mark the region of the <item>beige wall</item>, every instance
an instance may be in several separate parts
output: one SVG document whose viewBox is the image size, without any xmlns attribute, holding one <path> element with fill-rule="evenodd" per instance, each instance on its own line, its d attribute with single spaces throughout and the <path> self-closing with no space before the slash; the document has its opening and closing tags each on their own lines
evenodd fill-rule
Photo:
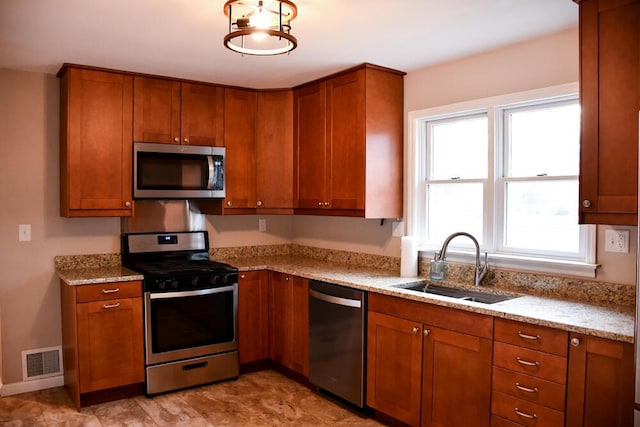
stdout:
<svg viewBox="0 0 640 427">
<path fill-rule="evenodd" d="M 0 126 L 2 137 L 0 144 L 0 169 L 2 173 L 0 180 L 0 228 L 0 291 L 3 382 L 8 384 L 22 380 L 20 351 L 57 345 L 61 343 L 59 287 L 54 271 L 53 259 L 55 255 L 71 254 L 110 253 L 119 251 L 119 235 L 120 224 L 118 219 L 68 219 L 59 217 L 59 122 L 59 95 L 58 82 L 55 76 L 6 70 L 0 70 Z M 18 224 L 32 224 L 32 242 L 18 242 Z"/>
</svg>

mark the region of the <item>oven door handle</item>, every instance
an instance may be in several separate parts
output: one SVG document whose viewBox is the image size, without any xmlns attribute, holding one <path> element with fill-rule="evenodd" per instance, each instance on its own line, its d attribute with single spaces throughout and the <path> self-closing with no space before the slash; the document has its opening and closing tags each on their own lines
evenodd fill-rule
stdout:
<svg viewBox="0 0 640 427">
<path fill-rule="evenodd" d="M 217 288 L 204 289 L 191 291 L 182 291 L 162 293 L 150 293 L 149 296 L 150 300 L 161 299 L 178 298 L 213 294 L 218 293 L 233 291 L 235 290 L 235 286 L 233 284 L 232 286 L 228 286 Z"/>
</svg>

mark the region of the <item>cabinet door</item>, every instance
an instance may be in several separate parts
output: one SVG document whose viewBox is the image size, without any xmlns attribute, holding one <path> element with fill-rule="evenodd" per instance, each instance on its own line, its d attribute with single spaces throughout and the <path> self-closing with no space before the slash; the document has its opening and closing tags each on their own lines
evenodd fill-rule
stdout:
<svg viewBox="0 0 640 427">
<path fill-rule="evenodd" d="M 221 87 L 209 85 L 190 83 L 181 83 L 181 132 L 182 144 L 209 146 L 223 146 L 224 112 L 224 89 Z"/>
<path fill-rule="evenodd" d="M 256 142 L 256 172 L 257 176 L 256 189 L 256 203 L 258 208 L 278 209 L 293 209 L 293 92 L 289 90 L 281 91 L 259 92 L 257 102 L 258 108 Z"/>
<path fill-rule="evenodd" d="M 255 172 L 256 150 L 255 140 L 256 136 L 256 91 L 226 88 L 225 93 L 225 102 L 224 115 L 225 119 L 224 136 L 226 151 L 226 195 L 224 203 L 225 214 L 238 209 L 255 209 L 255 193 L 256 177 Z M 238 213 L 249 213 L 241 211 Z"/>
<path fill-rule="evenodd" d="M 586 223 L 637 225 L 638 166 L 638 114 L 640 107 L 640 14 L 640 2 L 629 0 L 584 0 L 580 2 L 580 85 L 582 113 L 581 131 L 580 182 L 580 222 Z"/>
<path fill-rule="evenodd" d="M 269 295 L 270 301 L 269 305 L 270 345 L 270 356 L 273 361 L 288 368 L 293 369 L 293 355 L 292 344 L 293 340 L 292 315 L 292 309 L 286 309 L 292 307 L 292 284 L 291 277 L 282 273 L 276 272 L 269 272 Z"/>
<path fill-rule="evenodd" d="M 294 189 L 297 208 L 315 209 L 323 207 L 325 202 L 330 203 L 326 198 L 325 186 L 326 168 L 326 122 L 325 118 L 326 110 L 326 83 L 323 81 L 294 90 L 294 135 L 295 141 L 294 164 Z"/>
<path fill-rule="evenodd" d="M 592 427 L 609 425 L 624 426 L 633 426 L 634 374 L 634 358 L 633 345 L 575 333 L 570 333 L 571 345 L 569 351 L 569 357 L 566 422 L 567 427 L 587 426 Z"/>
<path fill-rule="evenodd" d="M 422 426 L 490 426 L 491 402 L 492 340 L 490 340 L 425 325 L 424 334 L 422 405 Z"/>
<path fill-rule="evenodd" d="M 239 358 L 240 363 L 246 363 L 269 359 L 269 285 L 268 274 L 265 270 L 240 273 L 238 283 L 238 324 Z"/>
<path fill-rule="evenodd" d="M 84 393 L 143 382 L 144 378 L 144 373 L 142 319 L 142 298 L 127 298 L 115 300 L 83 303 L 77 305 L 78 358 L 79 362 L 80 393 Z"/>
<path fill-rule="evenodd" d="M 181 93 L 179 81 L 137 76 L 134 79 L 134 98 L 133 119 L 134 141 L 173 144 L 180 144 L 180 99 Z"/>
<path fill-rule="evenodd" d="M 422 355 L 422 324 L 374 312 L 369 310 L 368 315 L 367 376 L 367 405 L 387 415 L 412 426 L 420 426 L 421 402 Z"/>
<path fill-rule="evenodd" d="M 133 81 L 131 76 L 115 73 L 69 68 L 62 78 L 61 99 L 61 216 L 132 216 L 132 129 Z"/>
<path fill-rule="evenodd" d="M 365 105 L 364 101 L 365 93 L 365 69 L 357 71 L 334 78 L 327 81 L 327 134 L 328 144 L 327 165 L 327 189 L 329 208 L 334 209 L 364 209 L 365 187 Z M 384 170 L 379 170 L 377 174 L 383 174 Z"/>
<path fill-rule="evenodd" d="M 292 315 L 292 369 L 308 378 L 309 375 L 309 321 L 308 317 L 309 309 L 308 301 L 309 295 L 309 280 L 301 277 L 292 276 L 292 304 L 290 308 Z"/>
</svg>

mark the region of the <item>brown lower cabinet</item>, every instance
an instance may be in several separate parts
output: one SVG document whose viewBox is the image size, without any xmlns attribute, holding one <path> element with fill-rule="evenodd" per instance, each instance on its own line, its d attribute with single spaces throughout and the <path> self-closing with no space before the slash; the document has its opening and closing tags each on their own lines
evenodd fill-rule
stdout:
<svg viewBox="0 0 640 427">
<path fill-rule="evenodd" d="M 270 356 L 273 361 L 307 378 L 309 373 L 308 312 L 308 289 L 309 283 L 308 279 L 278 272 L 270 271 L 269 276 L 269 304 Z"/>
<path fill-rule="evenodd" d="M 367 404 L 375 410 L 411 426 L 490 426 L 490 414 L 492 351 L 493 319 L 487 316 L 371 293 L 369 297 L 367 368 Z"/>
<path fill-rule="evenodd" d="M 142 312 L 142 283 L 138 281 L 72 286 L 61 280 L 61 303 L 65 386 L 72 400 L 77 408 L 96 402 L 96 392 L 112 393 L 120 397 L 131 394 L 142 394 L 144 378 L 143 321 Z M 126 392 L 122 389 L 127 387 L 131 387 Z"/>
<path fill-rule="evenodd" d="M 614 341 L 575 333 L 571 333 L 570 338 L 566 422 L 567 427 L 583 426 L 587 427 L 606 426 L 633 426 L 634 375 L 634 352 L 632 344 Z"/>
<path fill-rule="evenodd" d="M 267 271 L 250 271 L 240 273 L 238 279 L 238 329 L 239 363 L 244 364 L 269 359 L 269 275 Z"/>
</svg>

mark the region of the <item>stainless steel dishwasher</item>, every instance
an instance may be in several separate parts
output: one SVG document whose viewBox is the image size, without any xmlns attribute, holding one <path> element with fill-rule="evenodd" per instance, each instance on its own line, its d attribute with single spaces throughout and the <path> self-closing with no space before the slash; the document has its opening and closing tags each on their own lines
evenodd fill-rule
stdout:
<svg viewBox="0 0 640 427">
<path fill-rule="evenodd" d="M 309 379 L 311 383 L 361 408 L 365 405 L 365 385 L 366 321 L 366 292 L 311 279 L 309 287 Z"/>
</svg>

